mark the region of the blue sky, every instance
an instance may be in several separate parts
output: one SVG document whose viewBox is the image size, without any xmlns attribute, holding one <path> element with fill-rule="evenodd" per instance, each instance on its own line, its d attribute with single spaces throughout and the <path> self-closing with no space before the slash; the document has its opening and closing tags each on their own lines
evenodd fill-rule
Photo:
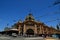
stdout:
<svg viewBox="0 0 60 40">
<path fill-rule="evenodd" d="M 46 25 L 55 27 L 58 23 L 59 21 L 48 22 L 48 21 L 53 20 L 54 20 L 60 17 L 59 11 L 59 7 L 60 5 L 57 5 L 53 6 L 53 2 L 56 0 L 0 0 L 0 31 L 2 31 L 7 25 L 8 24 L 9 24 L 8 27 L 12 26 L 12 25 L 18 21 L 20 18 L 23 22 L 25 18 L 29 13 L 29 12 L 31 8 L 31 11 L 36 20 L 38 20 L 45 23 Z M 44 17 L 39 17 L 42 16 Z M 54 14 L 55 13 L 57 14 Z M 43 16 L 44 15 L 46 16 Z M 14 20 L 15 20 L 15 21 L 14 22 Z"/>
</svg>

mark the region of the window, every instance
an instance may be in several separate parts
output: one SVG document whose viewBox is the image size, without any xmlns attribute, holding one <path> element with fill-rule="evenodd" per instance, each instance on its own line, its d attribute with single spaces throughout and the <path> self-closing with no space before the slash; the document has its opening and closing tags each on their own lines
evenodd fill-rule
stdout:
<svg viewBox="0 0 60 40">
<path fill-rule="evenodd" d="M 37 30 L 40 30 L 40 28 L 37 28 Z"/>
</svg>

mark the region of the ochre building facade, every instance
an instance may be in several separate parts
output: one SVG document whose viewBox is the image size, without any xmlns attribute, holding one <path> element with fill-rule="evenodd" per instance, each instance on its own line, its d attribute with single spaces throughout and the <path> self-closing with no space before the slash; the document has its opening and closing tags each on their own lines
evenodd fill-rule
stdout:
<svg viewBox="0 0 60 40">
<path fill-rule="evenodd" d="M 35 20 L 32 14 L 29 14 L 29 16 L 28 14 L 23 22 L 21 21 L 17 22 L 13 28 L 13 29 L 17 29 L 19 35 L 20 34 L 21 36 L 21 34 L 24 35 L 36 35 L 49 34 L 60 34 L 60 30 L 58 30 L 52 27 L 49 27 L 43 23 Z"/>
</svg>

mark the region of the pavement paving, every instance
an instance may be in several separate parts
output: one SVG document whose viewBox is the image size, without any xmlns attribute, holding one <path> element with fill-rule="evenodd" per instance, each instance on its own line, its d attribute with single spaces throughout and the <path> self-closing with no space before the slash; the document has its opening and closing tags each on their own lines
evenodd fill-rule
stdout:
<svg viewBox="0 0 60 40">
<path fill-rule="evenodd" d="M 60 40 L 60 39 L 56 38 L 49 38 L 37 37 L 12 37 L 6 36 L 8 37 L 4 36 L 0 36 L 0 40 Z"/>
</svg>

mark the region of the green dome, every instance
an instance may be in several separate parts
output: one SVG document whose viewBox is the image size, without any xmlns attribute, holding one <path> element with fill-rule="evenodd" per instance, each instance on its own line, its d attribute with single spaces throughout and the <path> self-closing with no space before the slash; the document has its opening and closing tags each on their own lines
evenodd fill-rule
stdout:
<svg viewBox="0 0 60 40">
<path fill-rule="evenodd" d="M 28 16 L 27 15 L 25 20 L 34 20 L 34 18 L 32 14 L 30 13 Z"/>
<path fill-rule="evenodd" d="M 22 23 L 22 22 L 21 18 L 18 22 L 21 23 Z"/>
</svg>

